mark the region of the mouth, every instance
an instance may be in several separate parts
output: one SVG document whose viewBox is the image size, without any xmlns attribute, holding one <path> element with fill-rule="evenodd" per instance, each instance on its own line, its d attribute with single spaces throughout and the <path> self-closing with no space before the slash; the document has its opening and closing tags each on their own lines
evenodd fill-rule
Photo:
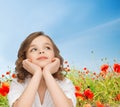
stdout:
<svg viewBox="0 0 120 107">
<path fill-rule="evenodd" d="M 42 57 L 37 58 L 37 60 L 45 60 L 49 58 L 45 56 L 40 56 Z"/>
</svg>

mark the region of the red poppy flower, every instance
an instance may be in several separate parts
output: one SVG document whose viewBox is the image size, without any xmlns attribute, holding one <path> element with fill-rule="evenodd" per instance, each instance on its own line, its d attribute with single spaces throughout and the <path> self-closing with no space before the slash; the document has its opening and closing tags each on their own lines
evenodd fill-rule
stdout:
<svg viewBox="0 0 120 107">
<path fill-rule="evenodd" d="M 97 101 L 96 104 L 97 107 L 104 107 L 104 103 L 103 105 L 100 101 Z"/>
<path fill-rule="evenodd" d="M 106 74 L 109 67 L 109 65 L 107 64 L 105 64 L 101 66 L 101 70 L 103 74 L 104 72 Z"/>
<path fill-rule="evenodd" d="M 96 75 L 96 72 L 94 72 L 93 75 Z"/>
<path fill-rule="evenodd" d="M 76 99 L 77 98 L 84 100 L 84 95 L 83 94 L 79 92 L 75 92 Z"/>
<path fill-rule="evenodd" d="M 82 69 L 87 70 L 87 68 L 85 67 Z"/>
<path fill-rule="evenodd" d="M 115 63 L 113 66 L 114 73 L 115 72 L 120 73 L 120 64 Z"/>
<path fill-rule="evenodd" d="M 68 64 L 68 61 L 64 61 L 65 64 Z"/>
<path fill-rule="evenodd" d="M 85 104 L 84 107 L 92 107 L 91 104 Z"/>
<path fill-rule="evenodd" d="M 87 75 L 89 72 L 89 70 L 87 70 L 86 73 Z"/>
<path fill-rule="evenodd" d="M 120 101 L 120 94 L 117 94 L 115 98 L 116 101 Z"/>
<path fill-rule="evenodd" d="M 76 91 L 80 91 L 80 87 L 79 86 L 75 86 Z"/>
<path fill-rule="evenodd" d="M 3 75 L 2 73 L 2 77 L 5 77 L 4 73 Z"/>
<path fill-rule="evenodd" d="M 2 96 L 6 96 L 9 92 L 9 84 L 7 82 L 3 82 L 0 88 L 0 93 Z"/>
<path fill-rule="evenodd" d="M 16 78 L 16 74 L 12 74 L 12 78 Z"/>
<path fill-rule="evenodd" d="M 93 99 L 94 95 L 92 91 L 88 88 L 88 90 L 87 88 L 84 92 L 85 97 L 86 95 L 86 98 L 91 99 Z"/>
<path fill-rule="evenodd" d="M 7 70 L 6 75 L 9 75 L 10 73 L 10 71 L 8 71 Z"/>
</svg>

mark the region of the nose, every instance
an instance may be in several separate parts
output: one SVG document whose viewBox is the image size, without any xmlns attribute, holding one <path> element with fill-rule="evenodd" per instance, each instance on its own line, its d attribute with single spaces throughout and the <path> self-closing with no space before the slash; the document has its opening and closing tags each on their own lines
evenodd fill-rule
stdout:
<svg viewBox="0 0 120 107">
<path fill-rule="evenodd" d="M 44 51 L 40 51 L 39 54 L 44 54 Z"/>
</svg>

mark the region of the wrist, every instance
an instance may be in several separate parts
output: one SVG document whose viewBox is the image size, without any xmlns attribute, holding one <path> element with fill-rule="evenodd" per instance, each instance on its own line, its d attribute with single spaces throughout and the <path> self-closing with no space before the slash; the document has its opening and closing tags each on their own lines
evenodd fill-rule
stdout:
<svg viewBox="0 0 120 107">
<path fill-rule="evenodd" d="M 37 71 L 32 75 L 37 75 L 41 76 L 42 74 L 42 72 L 41 71 Z"/>
<path fill-rule="evenodd" d="M 46 75 L 51 75 L 51 73 L 50 72 L 46 70 L 46 72 L 44 69 L 43 74 L 43 76 L 46 77 Z"/>
</svg>

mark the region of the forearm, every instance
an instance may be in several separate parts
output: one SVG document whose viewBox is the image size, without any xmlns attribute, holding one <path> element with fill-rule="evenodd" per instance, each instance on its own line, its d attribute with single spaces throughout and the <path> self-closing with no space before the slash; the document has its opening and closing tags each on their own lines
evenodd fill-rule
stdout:
<svg viewBox="0 0 120 107">
<path fill-rule="evenodd" d="M 37 73 L 35 74 L 34 74 L 30 81 L 28 85 L 24 91 L 23 93 L 14 104 L 13 107 L 32 107 L 35 96 L 38 89 L 39 85 L 42 75 L 43 74 Z"/>
<path fill-rule="evenodd" d="M 66 97 L 66 96 L 55 80 L 53 76 L 49 73 L 48 72 L 44 72 L 43 75 L 48 89 L 50 93 L 52 98 L 55 105 L 55 107 L 74 107 L 72 105 L 72 101 Z"/>
</svg>

